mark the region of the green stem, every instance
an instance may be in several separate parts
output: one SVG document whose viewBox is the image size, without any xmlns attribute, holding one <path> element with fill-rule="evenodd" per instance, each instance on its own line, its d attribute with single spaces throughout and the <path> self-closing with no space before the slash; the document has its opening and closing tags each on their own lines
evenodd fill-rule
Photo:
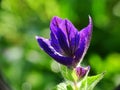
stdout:
<svg viewBox="0 0 120 90">
<path fill-rule="evenodd" d="M 74 84 L 75 90 L 78 90 L 77 83 L 75 81 Z"/>
</svg>

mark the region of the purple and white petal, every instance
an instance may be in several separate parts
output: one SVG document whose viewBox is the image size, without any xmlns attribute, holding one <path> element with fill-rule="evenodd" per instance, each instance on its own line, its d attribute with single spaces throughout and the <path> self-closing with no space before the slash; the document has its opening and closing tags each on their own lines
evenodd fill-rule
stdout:
<svg viewBox="0 0 120 90">
<path fill-rule="evenodd" d="M 83 58 L 87 51 L 88 47 L 89 47 L 92 34 L 92 20 L 90 16 L 89 17 L 89 22 L 88 26 L 84 28 L 79 32 L 80 36 L 80 41 L 79 46 L 76 52 L 75 53 L 75 62 L 78 63 L 80 61 L 81 62 Z"/>
<path fill-rule="evenodd" d="M 79 38 L 76 38 L 79 36 L 77 34 L 78 32 L 76 28 L 74 26 L 69 20 L 65 19 L 61 22 L 61 23 L 59 27 L 60 27 L 61 31 L 65 34 L 67 41 L 68 44 L 70 49 L 71 54 L 73 54 L 76 47 L 76 43 L 79 42 Z"/>
<path fill-rule="evenodd" d="M 56 36 L 56 33 L 58 29 L 59 25 L 62 21 L 62 19 L 56 16 L 54 17 L 53 17 L 50 23 L 50 27 L 51 33 L 50 32 L 51 39 L 50 37 L 51 43 L 51 44 L 54 48 L 55 50 L 61 53 L 63 52 L 59 44 L 58 40 Z"/>
<path fill-rule="evenodd" d="M 36 36 L 36 38 L 39 44 L 44 51 L 54 59 L 58 62 L 62 64 L 67 66 L 71 66 L 73 59 L 72 58 L 63 56 L 57 52 L 55 50 L 50 44 L 50 41 L 47 39 L 41 38 L 43 37 Z"/>
<path fill-rule="evenodd" d="M 62 51 L 58 51 L 64 53 L 64 55 L 69 56 L 70 50 L 69 52 L 70 48 L 69 47 L 67 38 L 62 29 L 64 28 L 60 28 L 61 23 L 64 21 L 65 20 L 63 20 L 58 17 L 53 17 L 53 19 L 52 19 L 50 24 L 51 36 L 51 42 L 53 42 L 55 43 L 51 45 L 56 49 L 57 48 L 58 48 Z"/>
<path fill-rule="evenodd" d="M 57 29 L 62 21 L 64 21 L 62 19 L 56 16 L 54 17 L 53 17 L 50 23 L 50 27 L 51 33 L 52 31 L 55 35 L 57 30 Z"/>
<path fill-rule="evenodd" d="M 60 49 L 62 52 L 62 50 L 64 51 L 64 55 L 66 55 L 72 57 L 75 51 L 79 41 L 79 35 L 77 34 L 78 32 L 76 28 L 74 26 L 69 20 L 65 19 L 63 20 L 57 17 L 54 17 L 51 22 L 50 26 L 51 32 L 51 41 L 54 42 L 56 42 L 52 44 L 53 47 L 60 52 Z"/>
<path fill-rule="evenodd" d="M 51 37 L 50 41 L 52 42 L 50 42 L 52 46 L 57 52 L 62 53 L 63 53 L 63 50 L 61 48 L 57 38 L 56 37 L 53 33 L 52 31 L 51 33 Z"/>
<path fill-rule="evenodd" d="M 42 37 L 36 36 L 36 40 L 37 40 L 41 48 L 42 49 L 48 54 L 50 55 L 51 54 L 55 52 L 54 48 L 50 45 L 50 41 L 49 40 Z"/>
</svg>

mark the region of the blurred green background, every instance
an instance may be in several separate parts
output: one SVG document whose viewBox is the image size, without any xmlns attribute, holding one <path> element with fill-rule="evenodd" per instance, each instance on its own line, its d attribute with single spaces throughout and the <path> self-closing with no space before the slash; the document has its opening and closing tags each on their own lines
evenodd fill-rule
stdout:
<svg viewBox="0 0 120 90">
<path fill-rule="evenodd" d="M 93 22 L 93 34 L 91 44 L 87 53 L 82 63 L 83 66 L 91 65 L 91 70 L 89 75 L 93 75 L 101 73 L 106 70 L 105 78 L 96 86 L 95 90 L 120 90 L 120 33 L 120 0 L 0 0 L 0 82 L 2 83 L 1 88 L 3 84 L 7 87 L 12 90 L 49 90 L 57 84 L 63 81 L 63 79 L 59 71 L 58 64 L 43 51 L 40 48 L 35 38 L 36 35 L 42 36 L 48 38 L 49 38 L 49 25 L 50 21 L 53 16 L 58 16 L 62 18 L 68 18 L 75 26 L 79 30 L 87 26 L 88 22 L 88 15 L 91 15 Z"/>
</svg>

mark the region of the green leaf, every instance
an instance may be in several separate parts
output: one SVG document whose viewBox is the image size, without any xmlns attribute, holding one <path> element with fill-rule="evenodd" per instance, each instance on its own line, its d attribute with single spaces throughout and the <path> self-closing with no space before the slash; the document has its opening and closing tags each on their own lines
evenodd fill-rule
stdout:
<svg viewBox="0 0 120 90">
<path fill-rule="evenodd" d="M 73 89 L 70 82 L 63 82 L 59 84 L 53 89 L 51 90 L 73 90 Z"/>
<path fill-rule="evenodd" d="M 57 90 L 67 90 L 67 89 L 66 85 L 67 87 L 66 83 L 59 83 L 61 84 L 57 85 Z"/>
<path fill-rule="evenodd" d="M 103 74 L 94 75 L 96 76 L 91 76 L 87 77 L 81 81 L 81 85 L 79 90 L 93 90 L 96 85 L 103 77 L 105 73 L 101 73 Z"/>
<path fill-rule="evenodd" d="M 74 81 L 73 74 L 74 71 L 73 70 L 68 68 L 68 67 L 61 65 L 61 72 L 63 76 L 66 80 L 73 81 Z"/>
<path fill-rule="evenodd" d="M 88 77 L 87 80 L 87 90 L 93 90 L 93 89 L 99 81 L 103 78 L 105 73 L 101 73 L 103 74 L 99 74 L 95 76 Z"/>
<path fill-rule="evenodd" d="M 80 81 L 79 80 L 80 84 L 79 90 L 87 90 L 87 84 L 88 72 L 85 77 Z"/>
<path fill-rule="evenodd" d="M 67 90 L 73 90 L 73 89 L 71 85 L 67 85 Z"/>
</svg>

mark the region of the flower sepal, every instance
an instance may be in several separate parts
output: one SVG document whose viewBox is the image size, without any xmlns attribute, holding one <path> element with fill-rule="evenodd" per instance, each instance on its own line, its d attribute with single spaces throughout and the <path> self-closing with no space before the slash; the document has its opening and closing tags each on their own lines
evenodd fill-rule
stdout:
<svg viewBox="0 0 120 90">
<path fill-rule="evenodd" d="M 68 81 L 72 81 L 73 82 L 77 80 L 77 77 L 75 73 L 75 70 L 70 67 L 67 67 L 63 65 L 60 65 L 60 67 L 61 73 L 65 80 Z"/>
<path fill-rule="evenodd" d="M 79 67 L 74 68 L 63 66 L 65 65 L 60 65 L 61 71 L 61 72 L 63 76 L 66 81 L 71 81 L 76 83 L 77 82 L 81 81 L 84 77 L 88 75 L 90 68 L 89 66 L 84 68 L 84 67 L 79 66 Z"/>
</svg>

